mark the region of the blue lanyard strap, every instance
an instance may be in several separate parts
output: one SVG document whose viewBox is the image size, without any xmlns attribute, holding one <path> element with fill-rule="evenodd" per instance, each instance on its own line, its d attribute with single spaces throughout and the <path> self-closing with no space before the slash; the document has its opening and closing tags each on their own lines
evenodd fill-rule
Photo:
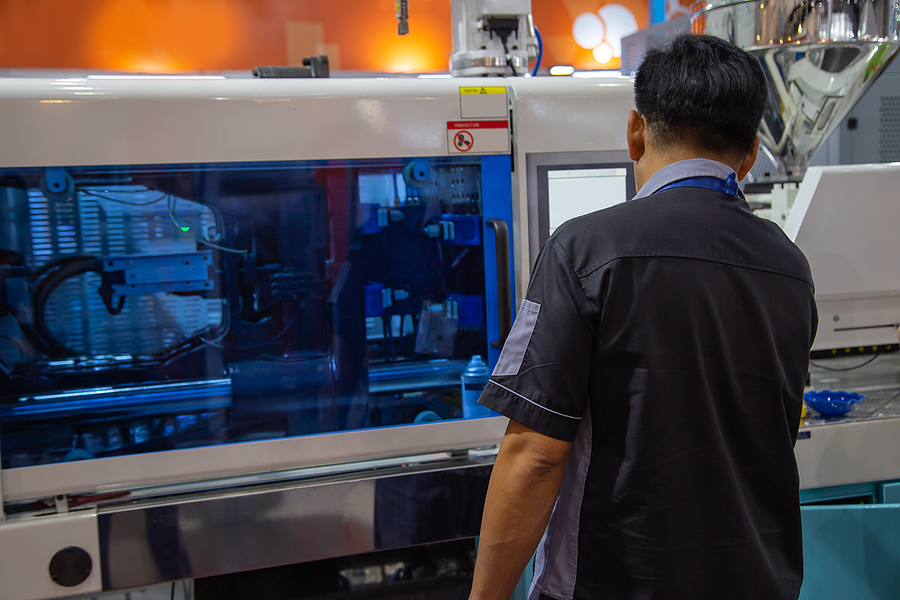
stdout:
<svg viewBox="0 0 900 600">
<path fill-rule="evenodd" d="M 731 173 L 725 180 L 716 177 L 708 176 L 696 177 L 679 180 L 661 188 L 656 193 L 679 187 L 693 187 L 713 190 L 721 192 L 734 197 L 739 196 L 739 190 L 735 174 Z"/>
</svg>

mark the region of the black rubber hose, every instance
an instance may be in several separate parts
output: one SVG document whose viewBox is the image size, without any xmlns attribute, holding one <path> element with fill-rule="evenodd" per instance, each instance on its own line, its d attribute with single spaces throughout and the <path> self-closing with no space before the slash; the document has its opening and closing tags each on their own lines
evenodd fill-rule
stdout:
<svg viewBox="0 0 900 600">
<path fill-rule="evenodd" d="M 81 262 L 68 262 L 55 270 L 45 275 L 38 283 L 32 298 L 33 316 L 36 333 L 40 336 L 49 352 L 44 352 L 52 358 L 64 358 L 76 355 L 76 353 L 57 340 L 47 325 L 44 313 L 46 304 L 54 290 L 65 281 L 76 276 L 91 272 L 100 272 L 100 265 L 98 259 L 91 257 L 83 257 Z"/>
<path fill-rule="evenodd" d="M 72 255 L 62 257 L 44 264 L 36 269 L 29 275 L 29 279 L 32 284 L 36 284 L 47 272 L 69 264 L 93 260 L 96 260 L 96 257 L 85 255 Z"/>
</svg>

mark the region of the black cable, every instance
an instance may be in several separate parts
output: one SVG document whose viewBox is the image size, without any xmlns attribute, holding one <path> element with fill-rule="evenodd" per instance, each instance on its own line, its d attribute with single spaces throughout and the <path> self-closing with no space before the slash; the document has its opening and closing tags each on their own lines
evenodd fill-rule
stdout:
<svg viewBox="0 0 900 600">
<path fill-rule="evenodd" d="M 67 279 L 89 272 L 101 273 L 99 260 L 95 256 L 85 255 L 69 255 L 49 262 L 36 269 L 28 277 L 34 288 L 32 300 L 34 327 L 22 321 L 13 307 L 6 307 L 8 311 L 16 320 L 26 339 L 35 349 L 51 358 L 63 358 L 76 354 L 57 340 L 46 324 L 45 313 L 46 303 L 55 289 Z M 101 294 L 105 306 L 112 315 L 120 314 L 124 307 L 126 297 L 120 296 L 117 305 L 112 305 L 112 298 Z"/>
<path fill-rule="evenodd" d="M 512 58 L 509 51 L 506 37 L 501 36 L 501 41 L 504 51 L 506 59 L 507 64 L 516 78 L 519 74 L 513 63 Z"/>
<path fill-rule="evenodd" d="M 42 278 L 36 285 L 32 300 L 34 325 L 36 332 L 42 339 L 50 352 L 46 354 L 52 358 L 64 358 L 76 355 L 76 353 L 57 340 L 46 323 L 44 311 L 48 300 L 55 289 L 65 281 L 74 277 L 91 272 L 100 272 L 101 268 L 99 262 L 96 258 L 85 258 L 80 262 L 73 262 L 65 264 Z"/>
<path fill-rule="evenodd" d="M 29 276 L 29 281 L 35 283 L 49 271 L 63 266 L 67 264 L 89 260 L 94 260 L 95 257 L 88 255 L 70 255 L 68 256 L 64 256 L 58 259 L 48 262 L 34 270 Z"/>
<path fill-rule="evenodd" d="M 871 358 L 860 364 L 849 367 L 831 367 L 825 366 L 810 360 L 808 364 L 827 371 L 840 372 L 851 371 L 865 366 L 871 363 L 883 354 L 883 350 L 873 355 Z"/>
<path fill-rule="evenodd" d="M 125 304 L 126 296 L 120 294 L 117 305 L 112 304 L 113 293 L 112 286 L 105 283 L 100 286 L 99 293 L 104 305 L 109 313 L 114 316 L 121 313 Z"/>
<path fill-rule="evenodd" d="M 119 297 L 117 305 L 114 308 L 111 303 L 107 298 L 103 298 L 105 306 L 110 314 L 114 316 L 120 314 L 124 307 L 126 299 L 125 295 Z"/>
</svg>

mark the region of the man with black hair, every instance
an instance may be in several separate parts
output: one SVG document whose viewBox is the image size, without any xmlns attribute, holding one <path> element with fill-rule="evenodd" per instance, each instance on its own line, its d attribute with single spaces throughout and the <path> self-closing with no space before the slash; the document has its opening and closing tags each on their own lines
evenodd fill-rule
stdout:
<svg viewBox="0 0 900 600">
<path fill-rule="evenodd" d="M 566 222 L 541 248 L 526 297 L 480 403 L 511 418 L 494 467 L 486 503 L 471 599 L 507 599 L 536 547 L 531 599 L 796 599 L 802 578 L 799 484 L 793 449 L 799 425 L 809 352 L 817 326 L 812 280 L 806 259 L 775 224 L 753 215 L 737 184 L 751 169 L 760 143 L 756 133 L 766 103 L 766 81 L 759 61 L 723 40 L 690 34 L 647 53 L 634 82 L 637 111 L 631 111 L 625 133 L 639 191 L 634 200 Z"/>
</svg>

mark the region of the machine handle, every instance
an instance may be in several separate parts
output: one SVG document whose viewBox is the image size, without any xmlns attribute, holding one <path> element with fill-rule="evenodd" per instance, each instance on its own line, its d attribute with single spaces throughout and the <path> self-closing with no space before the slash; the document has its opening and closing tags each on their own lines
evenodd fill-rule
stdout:
<svg viewBox="0 0 900 600">
<path fill-rule="evenodd" d="M 509 238 L 508 228 L 506 222 L 498 218 L 491 218 L 485 222 L 495 230 L 496 257 L 498 308 L 499 339 L 490 343 L 492 347 L 498 349 L 502 348 L 511 330 L 512 322 L 510 277 Z"/>
</svg>

